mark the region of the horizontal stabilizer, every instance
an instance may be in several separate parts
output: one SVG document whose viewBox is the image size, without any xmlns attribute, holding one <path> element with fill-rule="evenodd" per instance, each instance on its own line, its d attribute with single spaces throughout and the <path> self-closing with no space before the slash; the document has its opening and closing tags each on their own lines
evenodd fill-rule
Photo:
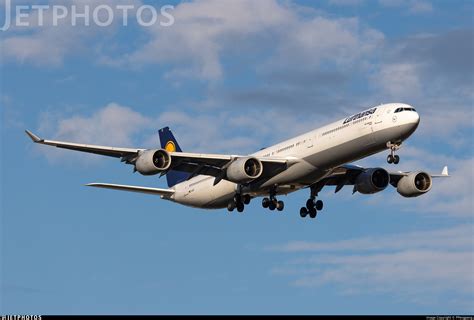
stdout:
<svg viewBox="0 0 474 320">
<path fill-rule="evenodd" d="M 150 194 L 155 195 L 159 195 L 163 198 L 169 199 L 173 195 L 175 191 L 171 189 L 165 189 L 145 187 L 138 186 L 122 185 L 113 184 L 97 183 L 92 183 L 85 185 L 87 186 L 101 188 L 111 189 L 125 191 L 133 192 Z"/>
</svg>

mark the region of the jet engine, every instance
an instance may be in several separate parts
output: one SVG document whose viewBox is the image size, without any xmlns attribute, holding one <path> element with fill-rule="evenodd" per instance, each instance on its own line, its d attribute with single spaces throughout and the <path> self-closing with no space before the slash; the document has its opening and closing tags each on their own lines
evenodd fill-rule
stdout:
<svg viewBox="0 0 474 320">
<path fill-rule="evenodd" d="M 161 149 L 157 150 L 146 150 L 140 153 L 135 163 L 135 169 L 143 175 L 152 175 L 160 173 L 164 171 L 168 170 L 171 164 L 171 158 L 169 154 L 166 150 Z"/>
<path fill-rule="evenodd" d="M 388 172 L 384 169 L 380 168 L 372 168 L 358 175 L 355 182 L 355 189 L 359 192 L 363 194 L 371 194 L 379 192 L 385 189 L 388 185 L 390 181 L 390 176 Z"/>
<path fill-rule="evenodd" d="M 236 160 L 230 164 L 226 171 L 227 180 L 237 183 L 246 183 L 251 181 L 260 177 L 263 171 L 263 166 L 260 160 L 252 157 L 245 158 L 240 158 Z"/>
<path fill-rule="evenodd" d="M 416 197 L 421 195 L 427 192 L 431 189 L 432 185 L 432 179 L 430 175 L 424 172 L 413 172 L 408 175 L 401 178 L 397 185 L 397 192 L 401 195 L 405 197 Z"/>
</svg>

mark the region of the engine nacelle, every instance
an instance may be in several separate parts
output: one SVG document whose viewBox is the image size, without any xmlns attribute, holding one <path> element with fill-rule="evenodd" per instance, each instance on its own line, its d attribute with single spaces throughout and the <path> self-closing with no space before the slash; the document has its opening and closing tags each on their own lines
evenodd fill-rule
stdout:
<svg viewBox="0 0 474 320">
<path fill-rule="evenodd" d="M 240 158 L 231 163 L 227 169 L 226 174 L 228 180 L 237 183 L 246 183 L 251 181 L 260 177 L 263 172 L 263 166 L 260 160 L 252 157 L 245 158 Z"/>
<path fill-rule="evenodd" d="M 388 185 L 390 181 L 390 175 L 385 169 L 381 168 L 372 168 L 358 175 L 355 182 L 355 186 L 357 191 L 363 194 L 371 194 L 379 192 L 385 189 Z"/>
<path fill-rule="evenodd" d="M 397 185 L 397 192 L 401 195 L 405 197 L 416 197 L 421 195 L 427 192 L 431 189 L 432 185 L 432 179 L 430 175 L 424 172 L 413 172 L 406 176 L 402 177 L 399 181 Z"/>
<path fill-rule="evenodd" d="M 157 150 L 146 150 L 140 153 L 135 163 L 135 169 L 143 175 L 152 175 L 160 173 L 169 169 L 171 165 L 171 157 L 167 151 L 162 149 Z"/>
</svg>

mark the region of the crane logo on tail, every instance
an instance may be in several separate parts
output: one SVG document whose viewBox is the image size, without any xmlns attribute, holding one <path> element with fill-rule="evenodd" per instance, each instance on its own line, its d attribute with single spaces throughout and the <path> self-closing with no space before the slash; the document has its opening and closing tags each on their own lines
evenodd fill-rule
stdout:
<svg viewBox="0 0 474 320">
<path fill-rule="evenodd" d="M 175 142 L 169 141 L 168 141 L 165 146 L 165 150 L 169 152 L 174 152 L 176 151 L 176 147 L 174 143 Z"/>
</svg>

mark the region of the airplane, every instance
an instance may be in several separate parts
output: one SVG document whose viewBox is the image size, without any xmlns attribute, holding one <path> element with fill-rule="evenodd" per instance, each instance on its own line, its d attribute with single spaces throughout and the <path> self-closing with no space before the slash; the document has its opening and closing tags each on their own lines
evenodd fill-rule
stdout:
<svg viewBox="0 0 474 320">
<path fill-rule="evenodd" d="M 420 123 L 420 116 L 412 106 L 402 103 L 390 103 L 376 106 L 296 137 L 247 155 L 204 154 L 183 152 L 169 127 L 161 128 L 159 132 L 161 149 L 139 149 L 91 145 L 42 139 L 26 129 L 27 134 L 35 143 L 118 158 L 123 162 L 134 166 L 134 171 L 146 176 L 153 175 L 166 176 L 169 189 L 102 183 L 91 183 L 86 186 L 157 195 L 164 199 L 195 208 L 214 209 L 226 208 L 231 212 L 235 210 L 242 213 L 253 198 L 262 197 L 262 207 L 282 212 L 285 203 L 276 197 L 286 195 L 304 188 L 309 189 L 310 197 L 300 209 L 300 216 L 314 218 L 323 208 L 323 201 L 317 198 L 320 191 L 326 186 L 335 186 L 336 194 L 346 185 L 352 186 L 353 193 L 372 194 L 383 191 L 389 184 L 396 188 L 398 193 L 404 197 L 418 197 L 431 190 L 433 178 L 450 176 L 446 165 L 440 175 L 429 174 L 423 171 L 403 172 L 390 172 L 380 167 L 366 168 L 349 163 L 386 150 L 390 151 L 387 157 L 388 164 L 398 164 L 401 158 L 396 154 L 402 143 L 414 133 Z"/>
</svg>

